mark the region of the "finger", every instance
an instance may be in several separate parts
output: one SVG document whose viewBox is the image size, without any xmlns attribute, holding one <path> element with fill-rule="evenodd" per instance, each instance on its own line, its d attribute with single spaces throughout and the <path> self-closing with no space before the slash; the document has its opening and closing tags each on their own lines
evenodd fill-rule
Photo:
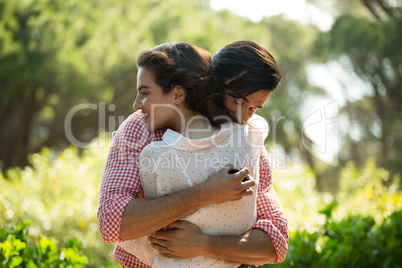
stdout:
<svg viewBox="0 0 402 268">
<path fill-rule="evenodd" d="M 186 222 L 187 221 L 179 220 L 177 221 L 176 221 L 170 224 L 165 228 L 169 229 L 182 229 Z"/>
<path fill-rule="evenodd" d="M 240 192 L 237 197 L 235 197 L 231 200 L 234 201 L 241 200 L 242 198 L 242 197 L 246 196 L 246 194 L 242 194 L 242 192 Z"/>
<path fill-rule="evenodd" d="M 167 248 L 158 244 L 152 243 L 151 242 L 151 247 L 158 251 L 159 252 L 164 254 L 169 253 L 170 253 L 170 250 Z"/>
<path fill-rule="evenodd" d="M 157 231 L 153 233 L 150 234 L 149 237 L 158 239 L 163 240 L 167 240 L 169 237 L 169 230 L 164 230 L 160 231 Z"/>
<path fill-rule="evenodd" d="M 227 172 L 228 174 L 229 170 L 234 169 L 234 166 L 232 164 L 228 164 L 221 170 L 224 170 L 226 174 Z"/>
<path fill-rule="evenodd" d="M 247 176 L 249 173 L 249 171 L 247 167 L 244 167 L 240 169 L 239 172 L 241 174 L 244 176 Z"/>
<path fill-rule="evenodd" d="M 246 168 L 242 168 L 241 170 L 235 169 L 237 168 L 233 168 L 227 171 L 227 173 L 231 175 L 232 175 L 237 178 L 244 177 L 248 176 L 249 170 Z"/>
<path fill-rule="evenodd" d="M 165 240 L 152 237 L 148 237 L 148 240 L 151 245 L 155 245 L 163 247 L 168 248 L 168 242 Z"/>
<path fill-rule="evenodd" d="M 244 188 L 248 188 L 253 187 L 257 184 L 256 183 L 251 177 L 248 177 L 248 180 L 242 182 L 242 185 Z"/>
<path fill-rule="evenodd" d="M 241 195 L 242 196 L 249 196 L 253 195 L 254 192 L 253 191 L 251 188 L 248 188 L 244 190 L 240 193 Z"/>
<path fill-rule="evenodd" d="M 238 172 L 233 174 L 235 179 L 237 180 L 235 181 L 240 181 L 240 182 L 249 180 L 248 176 L 249 172 L 250 171 L 246 168 L 243 168 L 238 171 Z"/>
</svg>

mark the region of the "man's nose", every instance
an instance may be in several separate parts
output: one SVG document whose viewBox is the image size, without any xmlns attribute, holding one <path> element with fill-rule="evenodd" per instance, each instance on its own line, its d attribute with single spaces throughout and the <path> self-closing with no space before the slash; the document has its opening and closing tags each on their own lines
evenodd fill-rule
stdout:
<svg viewBox="0 0 402 268">
<path fill-rule="evenodd" d="M 248 121 L 249 118 L 248 113 L 247 111 L 242 111 L 241 117 L 240 119 L 242 120 L 240 120 L 243 125 L 246 121 Z"/>
</svg>

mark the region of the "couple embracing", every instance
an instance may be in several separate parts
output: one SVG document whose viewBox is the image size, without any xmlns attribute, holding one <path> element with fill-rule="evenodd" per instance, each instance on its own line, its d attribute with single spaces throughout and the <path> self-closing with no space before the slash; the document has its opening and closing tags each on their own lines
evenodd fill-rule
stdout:
<svg viewBox="0 0 402 268">
<path fill-rule="evenodd" d="M 281 78 L 276 61 L 265 47 L 253 41 L 246 40 L 233 42 L 219 50 L 212 58 L 209 52 L 188 43 L 167 43 L 142 52 L 138 57 L 137 92 L 134 108 L 138 110 L 123 122 L 113 139 L 101 183 L 98 219 L 101 235 L 106 243 L 117 243 L 113 257 L 124 267 L 236 267 L 280 262 L 284 260 L 288 244 L 287 220 L 272 184 L 272 174 L 264 141 L 268 133 L 268 125 L 262 117 L 254 114 L 257 109 L 262 107 L 272 91 L 276 88 Z"/>
</svg>

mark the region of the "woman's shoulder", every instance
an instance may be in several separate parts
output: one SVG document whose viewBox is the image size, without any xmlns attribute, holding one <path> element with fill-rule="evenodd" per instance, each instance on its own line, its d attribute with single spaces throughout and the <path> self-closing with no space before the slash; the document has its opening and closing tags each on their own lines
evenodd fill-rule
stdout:
<svg viewBox="0 0 402 268">
<path fill-rule="evenodd" d="M 171 151 L 171 147 L 167 145 L 164 141 L 154 141 L 143 147 L 145 148 L 141 151 L 140 158 L 158 158 L 165 154 L 167 154 Z"/>
</svg>

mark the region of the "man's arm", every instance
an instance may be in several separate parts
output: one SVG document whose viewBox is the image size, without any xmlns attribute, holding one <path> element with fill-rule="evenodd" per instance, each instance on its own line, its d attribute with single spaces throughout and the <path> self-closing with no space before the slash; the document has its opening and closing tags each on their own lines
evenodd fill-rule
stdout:
<svg viewBox="0 0 402 268">
<path fill-rule="evenodd" d="M 263 230 L 256 229 L 252 229 L 239 235 L 231 235 L 215 236 L 202 233 L 198 226 L 186 221 L 178 221 L 169 225 L 166 231 L 158 231 L 150 235 L 149 240 L 154 248 L 169 257 L 184 258 L 192 258 L 198 256 L 208 256 L 214 258 L 238 263 L 249 264 L 257 264 L 274 263 L 276 259 L 275 249 L 270 239 Z"/>
<path fill-rule="evenodd" d="M 150 142 L 151 138 L 144 121 L 140 112 L 136 112 L 131 115 L 122 123 L 112 141 L 102 178 L 100 187 L 99 206 L 97 215 L 100 233 L 104 241 L 108 243 L 120 242 L 120 231 L 121 219 L 125 208 L 131 199 L 141 197 L 141 188 L 138 171 L 138 161 L 139 155 L 143 148 Z"/>
<path fill-rule="evenodd" d="M 269 263 L 276 263 L 281 262 L 285 259 L 288 248 L 288 222 L 278 197 L 273 187 L 273 178 L 267 150 L 264 148 L 260 157 L 260 175 L 257 196 L 257 220 L 253 227 L 255 229 L 263 230 L 271 240 L 276 252 L 276 260 Z"/>
<path fill-rule="evenodd" d="M 256 184 L 252 179 L 242 184 L 242 180 L 249 172 L 246 168 L 235 174 L 228 174 L 230 170 L 234 168 L 231 164 L 227 166 L 215 174 L 209 177 L 205 182 L 172 194 L 152 199 L 148 198 L 136 198 L 131 200 L 127 205 L 122 218 L 120 230 L 120 239 L 125 240 L 138 238 L 156 231 L 171 223 L 176 221 L 197 211 L 204 206 L 211 204 L 238 200 L 245 196 L 254 194 L 249 188 Z"/>
<path fill-rule="evenodd" d="M 253 265 L 258 264 L 275 263 L 276 259 L 276 252 L 272 242 L 265 232 L 259 229 L 252 229 L 240 235 L 218 237 L 210 236 L 209 237 L 207 245 L 206 256 L 215 257 L 213 258 L 223 259 L 234 262 Z"/>
</svg>

